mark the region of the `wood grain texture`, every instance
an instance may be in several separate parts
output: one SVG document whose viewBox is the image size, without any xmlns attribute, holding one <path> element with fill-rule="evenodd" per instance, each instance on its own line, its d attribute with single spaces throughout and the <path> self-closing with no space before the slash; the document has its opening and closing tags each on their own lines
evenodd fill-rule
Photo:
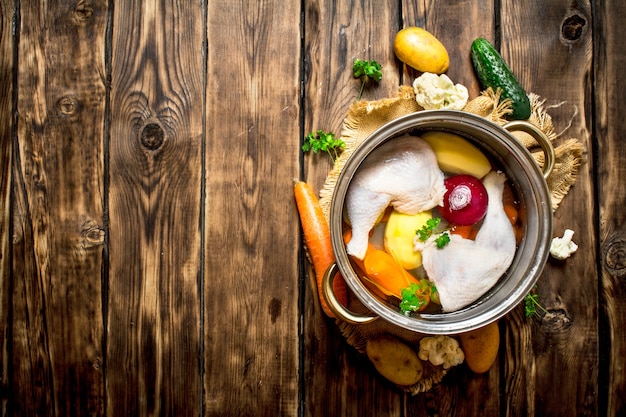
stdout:
<svg viewBox="0 0 626 417">
<path fill-rule="evenodd" d="M 550 260 L 538 282 L 538 292 L 542 303 L 549 310 L 538 326 L 511 317 L 512 328 L 516 329 L 509 340 L 525 353 L 520 362 L 508 365 L 509 379 L 518 378 L 515 390 L 523 389 L 525 400 L 514 404 L 513 390 L 507 390 L 507 410 L 513 414 L 521 414 L 532 408 L 538 414 L 559 416 L 574 415 L 596 415 L 598 405 L 595 395 L 598 385 L 598 314 L 597 281 L 589 278 L 596 275 L 596 262 L 592 172 L 593 164 L 589 160 L 579 171 L 575 185 L 554 214 L 553 236 L 562 236 L 565 228 L 575 230 L 575 242 L 580 243 L 578 252 L 564 263 Z M 546 100 L 545 105 L 554 122 L 556 131 L 562 135 L 554 142 L 557 146 L 572 137 L 580 139 L 588 150 L 592 149 L 590 127 L 594 116 L 589 110 L 589 78 L 592 68 L 591 5 L 587 2 L 552 2 L 544 8 L 533 7 L 536 2 L 503 2 L 501 46 L 503 56 L 528 92 L 534 92 Z M 568 25 L 574 15 L 579 23 L 579 31 L 572 32 Z M 576 390 L 562 381 L 576 381 Z M 525 344 L 532 339 L 532 350 Z"/>
<path fill-rule="evenodd" d="M 109 182 L 109 255 L 107 327 L 107 415 L 199 415 L 201 408 L 201 323 L 202 159 L 204 91 L 203 26 L 204 9 L 198 1 L 116 2 L 113 10 L 111 68 Z"/>
<path fill-rule="evenodd" d="M 600 347 L 602 355 L 599 388 L 600 415 L 619 416 L 626 414 L 626 338 L 623 333 L 626 328 L 626 217 L 624 206 L 626 199 L 626 140 L 626 128 L 622 117 L 626 110 L 626 85 L 623 72 L 626 65 L 626 42 L 621 34 L 612 30 L 617 24 L 626 20 L 626 12 L 619 2 L 610 1 L 594 5 L 594 78 L 597 97 L 602 98 L 594 101 L 595 117 L 593 126 L 595 134 L 594 143 L 597 155 L 599 229 L 600 291 Z"/>
<path fill-rule="evenodd" d="M 341 134 L 342 123 L 350 106 L 357 98 L 361 83 L 352 76 L 353 59 L 375 60 L 383 65 L 383 78 L 379 84 L 372 83 L 364 89 L 362 100 L 374 100 L 395 95 L 399 84 L 399 74 L 394 61 L 395 57 L 390 40 L 398 29 L 398 15 L 397 2 L 389 1 L 339 2 L 321 0 L 306 2 L 305 17 L 305 47 L 304 134 L 319 129 Z M 305 263 L 305 280 L 304 327 L 305 365 L 304 373 L 306 416 L 344 415 L 357 416 L 366 413 L 386 415 L 396 415 L 401 409 L 401 395 L 394 389 L 378 389 L 380 378 L 370 365 L 368 360 L 361 357 L 356 359 L 357 366 L 349 366 L 348 358 L 358 354 L 343 338 L 333 320 L 325 317 L 320 309 L 309 263 Z M 320 190 L 331 167 L 330 159 L 324 154 L 307 154 L 304 159 L 303 176 L 316 190 Z M 331 388 L 328 381 L 338 381 L 342 383 Z M 372 389 L 377 391 L 376 397 L 369 395 Z M 375 21 L 376 25 L 366 24 Z"/>
<path fill-rule="evenodd" d="M 0 0 L 0 416 L 116 416 L 123 415 L 264 416 L 620 416 L 626 413 L 626 380 L 625 167 L 624 122 L 626 43 L 621 33 L 626 14 L 624 1 L 529 1 L 349 1 L 108 0 Z M 521 305 L 501 320 L 500 358 L 486 375 L 473 375 L 466 366 L 455 367 L 432 391 L 409 397 L 379 376 L 369 360 L 348 344 L 334 321 L 322 316 L 304 247 L 293 197 L 293 178 L 301 177 L 320 189 L 332 164 L 325 155 L 301 154 L 302 137 L 316 128 L 340 133 L 343 119 L 361 87 L 351 71 L 354 58 L 374 59 L 383 64 L 384 80 L 365 89 L 363 100 L 393 97 L 399 85 L 410 85 L 418 73 L 403 66 L 393 54 L 393 37 L 402 26 L 423 26 L 445 43 L 450 55 L 449 77 L 469 87 L 471 97 L 480 91 L 469 57 L 470 42 L 480 36 L 493 41 L 527 90 L 543 96 L 561 143 L 570 137 L 581 139 L 588 149 L 576 183 L 554 215 L 554 236 L 571 227 L 579 250 L 565 262 L 550 260 L 538 282 L 539 301 L 549 310 L 543 317 L 527 318 Z"/>
<path fill-rule="evenodd" d="M 11 402 L 10 407 L 16 415 L 76 415 L 86 412 L 99 414 L 103 411 L 104 380 L 102 370 L 104 328 L 102 318 L 103 217 L 103 181 L 104 59 L 104 38 L 106 23 L 106 2 L 92 3 L 89 15 L 85 15 L 79 5 L 20 1 L 20 19 L 16 28 L 19 32 L 19 56 L 17 112 L 18 155 L 14 162 L 15 200 L 13 206 L 12 256 L 20 261 L 12 263 L 12 291 Z"/>
<path fill-rule="evenodd" d="M 9 380 L 9 341 L 11 300 L 10 248 L 11 194 L 11 180 L 13 141 L 13 79 L 15 63 L 14 58 L 14 45 L 12 29 L 14 15 L 13 2 L 1 0 L 0 5 L 0 161 L 3 161 L 0 165 L 0 386 L 7 387 Z M 0 410 L 6 410 L 8 400 L 8 396 L 2 395 L 0 399 Z"/>
<path fill-rule="evenodd" d="M 430 0 L 421 2 L 402 1 L 402 27 L 415 26 L 421 27 L 428 31 L 438 38 L 445 46 L 450 58 L 450 65 L 446 74 L 456 83 L 461 83 L 468 88 L 470 97 L 476 97 L 480 92 L 480 87 L 474 72 L 469 53 L 472 41 L 478 37 L 494 38 L 495 33 L 494 0 L 464 1 L 451 3 Z M 403 83 L 409 85 L 420 73 L 403 65 L 404 76 Z M 395 61 L 400 65 L 399 61 Z"/>
<path fill-rule="evenodd" d="M 293 178 L 297 178 L 299 166 L 299 141 L 300 3 L 274 1 L 234 2 L 225 1 L 208 1 L 207 31 L 206 144 L 206 209 L 204 267 L 204 376 L 203 383 L 205 416 L 297 416 L 299 404 L 299 337 L 298 222 L 293 195 Z"/>
<path fill-rule="evenodd" d="M 450 65 L 446 74 L 456 83 L 461 83 L 467 87 L 471 98 L 478 96 L 481 90 L 474 72 L 469 53 L 472 41 L 479 37 L 493 38 L 495 34 L 495 6 L 493 1 L 486 0 L 475 2 L 461 2 L 447 3 L 435 1 L 417 2 L 403 2 L 403 27 L 412 26 L 422 27 L 432 33 L 446 46 L 450 59 Z M 453 416 L 497 415 L 500 410 L 500 384 L 501 380 L 499 363 L 496 363 L 487 374 L 478 376 L 473 374 L 467 367 L 463 366 L 451 370 L 442 383 L 431 391 L 408 399 L 407 407 L 412 415 L 446 415 Z M 411 84 L 420 73 L 404 66 L 404 84 Z M 501 356 L 507 348 L 501 347 Z"/>
</svg>

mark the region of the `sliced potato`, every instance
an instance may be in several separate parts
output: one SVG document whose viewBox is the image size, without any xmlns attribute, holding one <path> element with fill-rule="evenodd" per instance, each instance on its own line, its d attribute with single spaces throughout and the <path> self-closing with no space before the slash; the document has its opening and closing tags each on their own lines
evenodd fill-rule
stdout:
<svg viewBox="0 0 626 417">
<path fill-rule="evenodd" d="M 486 175 L 491 169 L 491 165 L 489 161 L 482 151 L 466 139 L 458 135 L 446 132 L 438 131 L 431 131 L 420 135 L 433 149 L 436 155 L 439 166 L 444 171 L 455 174 L 468 174 L 480 179 Z"/>
<path fill-rule="evenodd" d="M 386 224 L 384 235 L 384 244 L 385 250 L 393 256 L 405 270 L 412 270 L 418 268 L 422 265 L 422 260 L 421 251 L 414 251 L 414 240 L 417 230 L 421 229 L 432 216 L 432 212 L 429 210 L 413 215 L 404 214 L 396 211 L 392 211 Z"/>
<path fill-rule="evenodd" d="M 366 347 L 366 352 L 368 357 L 380 374 L 391 382 L 398 385 L 405 386 L 409 386 L 414 384 L 421 380 L 423 375 L 423 365 L 416 352 L 408 345 L 398 338 L 390 335 L 382 335 L 368 340 Z"/>
</svg>

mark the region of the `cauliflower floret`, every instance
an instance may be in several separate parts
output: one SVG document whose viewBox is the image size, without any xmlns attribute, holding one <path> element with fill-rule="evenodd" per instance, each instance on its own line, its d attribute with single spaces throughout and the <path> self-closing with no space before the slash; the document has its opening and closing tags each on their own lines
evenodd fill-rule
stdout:
<svg viewBox="0 0 626 417">
<path fill-rule="evenodd" d="M 447 75 L 443 74 L 439 75 L 427 72 L 415 79 L 413 86 L 416 96 L 416 100 L 419 105 L 425 109 L 445 109 L 462 110 L 465 106 L 469 97 L 467 88 L 460 84 L 454 84 Z"/>
<path fill-rule="evenodd" d="M 444 370 L 460 364 L 462 364 L 465 358 L 464 353 L 457 340 L 451 337 L 442 335 L 433 336 L 425 337 L 420 340 L 420 346 L 418 354 L 419 358 L 424 361 L 428 360 L 435 366 L 443 365 Z"/>
<path fill-rule="evenodd" d="M 569 230 L 571 229 L 566 229 L 562 238 L 556 237 L 552 240 L 550 248 L 550 253 L 555 259 L 563 260 L 567 258 L 577 250 L 578 246 L 571 240 L 575 231 Z"/>
</svg>

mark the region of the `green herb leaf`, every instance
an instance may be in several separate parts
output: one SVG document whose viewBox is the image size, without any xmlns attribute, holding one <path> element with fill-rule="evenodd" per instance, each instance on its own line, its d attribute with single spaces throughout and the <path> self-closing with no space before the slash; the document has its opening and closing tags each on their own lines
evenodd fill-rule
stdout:
<svg viewBox="0 0 626 417">
<path fill-rule="evenodd" d="M 416 312 L 423 308 L 430 300 L 430 289 L 427 280 L 422 280 L 418 283 L 411 283 L 409 287 L 404 288 L 401 292 L 402 299 L 399 305 L 401 312 L 406 315 L 410 315 L 411 312 Z"/>
<path fill-rule="evenodd" d="M 444 232 L 438 236 L 435 241 L 436 243 L 437 248 L 441 249 L 442 248 L 447 245 L 450 241 L 450 237 L 448 232 Z"/>
<path fill-rule="evenodd" d="M 365 85 L 370 79 L 379 82 L 382 80 L 382 65 L 374 60 L 365 60 L 355 59 L 353 66 L 353 74 L 354 78 L 361 78 L 362 80 L 361 86 L 357 100 L 361 98 L 363 90 Z"/>
<path fill-rule="evenodd" d="M 420 229 L 415 231 L 417 235 L 419 241 L 424 242 L 429 238 L 436 233 L 439 226 L 441 222 L 441 218 L 431 218 L 427 220 L 425 225 Z M 436 246 L 440 249 L 446 246 L 450 241 L 450 236 L 447 230 L 443 230 L 440 234 L 435 240 Z"/>
<path fill-rule="evenodd" d="M 322 130 L 317 130 L 316 132 L 312 132 L 307 135 L 303 144 L 302 147 L 303 152 L 313 151 L 314 153 L 323 152 L 327 152 L 333 161 L 337 158 L 339 154 L 345 147 L 345 143 L 343 140 L 335 138 L 335 135 L 331 132 L 326 132 Z"/>
<path fill-rule="evenodd" d="M 433 302 L 440 305 L 439 295 L 435 286 L 432 282 L 427 279 L 421 279 L 416 283 L 412 283 L 401 291 L 402 300 L 399 304 L 399 307 L 402 313 L 408 316 L 412 313 L 424 310 L 429 303 Z"/>
<path fill-rule="evenodd" d="M 376 81 L 382 81 L 382 65 L 374 60 L 365 60 L 355 59 L 353 66 L 353 75 L 356 79 L 365 76 Z"/>
<path fill-rule="evenodd" d="M 440 225 L 441 219 L 439 218 L 431 218 L 427 220 L 425 225 L 420 229 L 416 231 L 419 241 L 424 242 L 432 235 L 435 229 Z"/>
<path fill-rule="evenodd" d="M 549 312 L 538 302 L 538 294 L 536 294 L 536 286 L 525 296 L 524 301 L 525 313 L 526 317 L 541 316 L 537 309 L 541 310 L 544 314 Z"/>
</svg>

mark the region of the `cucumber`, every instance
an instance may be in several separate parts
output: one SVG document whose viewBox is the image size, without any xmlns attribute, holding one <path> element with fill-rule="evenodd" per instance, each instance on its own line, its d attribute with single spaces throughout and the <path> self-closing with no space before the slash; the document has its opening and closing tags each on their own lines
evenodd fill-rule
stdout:
<svg viewBox="0 0 626 417">
<path fill-rule="evenodd" d="M 495 90 L 499 87 L 502 90 L 501 97 L 511 99 L 513 112 L 508 117 L 511 119 L 524 120 L 529 118 L 531 113 L 530 101 L 526 92 L 505 62 L 489 41 L 483 38 L 476 38 L 471 45 L 471 57 L 474 68 L 483 89 L 491 87 Z"/>
</svg>

